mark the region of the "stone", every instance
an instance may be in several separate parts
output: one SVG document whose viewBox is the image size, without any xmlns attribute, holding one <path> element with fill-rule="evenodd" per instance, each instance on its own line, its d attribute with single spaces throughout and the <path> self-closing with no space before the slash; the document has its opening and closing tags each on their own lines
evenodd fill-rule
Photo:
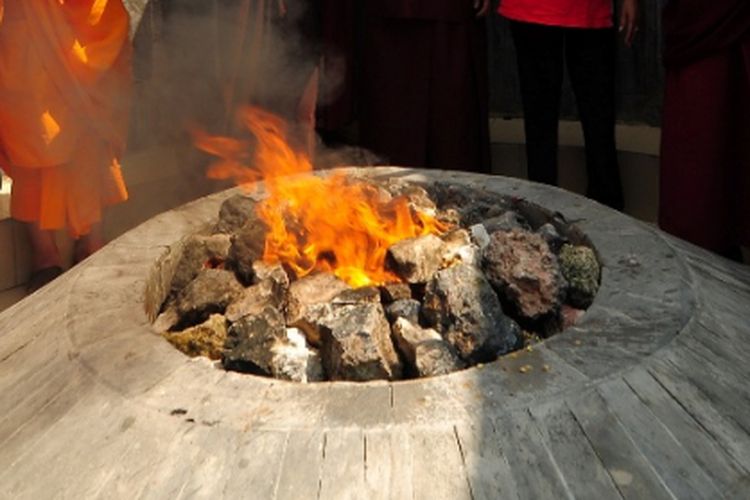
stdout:
<svg viewBox="0 0 750 500">
<path fill-rule="evenodd" d="M 326 321 L 326 329 L 324 330 L 322 356 L 324 368 L 330 380 L 366 381 L 379 379 L 394 380 L 401 377 L 402 367 L 392 342 L 390 325 L 386 319 L 381 305 L 365 303 L 363 304 L 338 306 L 333 309 L 331 318 Z"/>
<path fill-rule="evenodd" d="M 469 231 L 473 242 L 481 251 L 489 244 L 490 240 L 490 236 L 485 227 L 481 224 L 476 224 L 469 227 Z"/>
<path fill-rule="evenodd" d="M 272 280 L 281 290 L 287 290 L 290 285 L 290 280 L 288 275 L 281 264 L 268 264 L 260 260 L 253 262 L 252 266 L 255 282 L 261 282 L 268 279 Z"/>
<path fill-rule="evenodd" d="M 499 231 L 524 230 L 529 230 L 529 223 L 517 212 L 510 210 L 508 210 L 501 215 L 490 219 L 485 220 L 481 223 L 489 234 Z"/>
<path fill-rule="evenodd" d="M 553 253 L 558 254 L 563 245 L 567 243 L 567 239 L 560 235 L 555 226 L 551 223 L 545 223 L 536 231 L 547 243 Z"/>
<path fill-rule="evenodd" d="M 214 360 L 220 359 L 225 341 L 227 337 L 227 322 L 225 316 L 218 314 L 212 314 L 205 322 L 178 332 L 167 332 L 163 333 L 164 337 L 179 350 L 191 357 L 200 356 L 204 356 Z"/>
<path fill-rule="evenodd" d="M 409 285 L 405 283 L 388 283 L 380 286 L 381 296 L 381 303 L 388 304 L 404 299 L 411 299 L 411 289 Z"/>
<path fill-rule="evenodd" d="M 592 249 L 586 246 L 575 246 L 567 244 L 561 248 L 559 257 L 562 273 L 568 283 L 567 300 L 573 307 L 584 309 L 591 305 L 598 290 L 600 277 L 600 266 L 596 255 Z"/>
<path fill-rule="evenodd" d="M 152 326 L 157 333 L 164 333 L 173 329 L 178 324 L 180 319 L 178 310 L 174 302 L 169 302 L 165 307 L 163 312 L 160 313 L 155 320 Z"/>
<path fill-rule="evenodd" d="M 340 293 L 351 288 L 348 284 L 331 274 L 327 273 L 316 273 L 301 278 L 290 285 L 288 292 L 286 316 L 287 322 L 290 326 L 296 326 L 295 323 L 304 316 L 307 308 L 313 305 L 329 302 Z"/>
<path fill-rule="evenodd" d="M 231 244 L 230 237 L 225 234 L 215 234 L 210 236 L 200 235 L 194 235 L 184 238 L 181 257 L 175 269 L 171 284 L 172 291 L 178 292 L 197 276 L 201 269 L 222 266 L 227 259 Z"/>
<path fill-rule="evenodd" d="M 197 324 L 206 320 L 211 314 L 224 313 L 227 306 L 236 300 L 243 293 L 243 287 L 237 280 L 234 274 L 228 271 L 219 269 L 204 269 L 180 292 L 177 298 L 177 307 L 181 324 Z"/>
<path fill-rule="evenodd" d="M 473 244 L 469 231 L 463 228 L 459 228 L 448 232 L 441 236 L 441 238 L 445 244 L 442 256 L 442 267 L 447 267 L 456 263 L 463 263 L 471 265 L 480 265 L 480 253 L 477 246 Z"/>
<path fill-rule="evenodd" d="M 435 329 L 425 329 L 403 318 L 398 318 L 392 326 L 393 337 L 400 352 L 418 376 L 422 377 L 446 374 L 462 368 L 462 364 L 450 346 Z"/>
<path fill-rule="evenodd" d="M 432 199 L 427 191 L 422 187 L 414 184 L 391 180 L 387 185 L 387 189 L 393 196 L 397 197 L 401 196 L 406 198 L 411 207 L 420 212 L 433 216 L 437 213 L 437 208 L 435 203 Z"/>
<path fill-rule="evenodd" d="M 248 221 L 257 219 L 256 208 L 256 201 L 244 194 L 237 194 L 225 200 L 222 204 L 219 211 L 219 219 L 213 230 L 218 233 L 225 233 L 230 234 L 242 228 Z"/>
<path fill-rule="evenodd" d="M 281 288 L 278 283 L 268 278 L 256 284 L 244 289 L 236 300 L 229 305 L 226 310 L 226 317 L 230 322 L 234 322 L 245 316 L 258 314 L 266 307 L 273 307 L 279 310 L 283 310 L 285 303 L 285 296 L 286 290 Z"/>
<path fill-rule="evenodd" d="M 446 340 L 455 348 L 462 359 L 471 362 L 483 362 L 493 360 L 499 355 L 508 352 L 515 344 L 520 331 L 519 326 L 504 314 L 498 298 L 480 270 L 465 264 L 459 264 L 438 272 L 426 287 L 422 310 L 427 325 L 437 329 Z"/>
<path fill-rule="evenodd" d="M 440 267 L 442 262 L 442 258 L 445 248 L 445 243 L 437 236 L 431 234 L 402 240 L 389 247 L 386 259 L 386 266 L 401 278 L 409 283 L 423 283 L 429 280 Z"/>
<path fill-rule="evenodd" d="M 321 381 L 325 378 L 320 354 L 317 350 L 307 347 L 304 334 L 295 328 L 287 328 L 284 341 L 277 342 L 271 347 L 272 355 L 270 366 L 271 374 L 276 378 L 304 383 Z"/>
<path fill-rule="evenodd" d="M 568 305 L 564 304 L 561 309 L 562 325 L 562 329 L 566 329 L 576 324 L 586 311 L 584 310 L 575 308 Z"/>
<path fill-rule="evenodd" d="M 555 315 L 559 310 L 565 288 L 565 283 L 558 265 L 557 258 L 551 251 L 545 240 L 538 234 L 517 230 L 492 232 L 490 243 L 483 252 L 483 267 L 485 274 L 496 291 L 523 318 L 535 320 L 547 315 Z"/>
<path fill-rule="evenodd" d="M 267 231 L 267 227 L 262 221 L 255 219 L 251 219 L 231 237 L 231 245 L 228 257 L 228 262 L 235 271 L 242 282 L 248 285 L 252 283 L 255 275 L 253 267 L 255 261 L 260 260 L 264 252 L 265 242 L 265 238 Z"/>
<path fill-rule="evenodd" d="M 231 325 L 227 333 L 227 338 L 223 349 L 222 362 L 224 369 L 259 374 L 272 375 L 273 348 L 286 339 L 286 329 L 283 316 L 278 310 L 272 307 L 266 307 L 260 314 L 253 316 L 246 316 Z"/>
<path fill-rule="evenodd" d="M 385 310 L 387 318 L 390 322 L 394 322 L 399 318 L 403 318 L 415 324 L 419 323 L 422 305 L 418 300 L 412 299 L 400 299 L 386 306 Z"/>
<path fill-rule="evenodd" d="M 344 290 L 331 299 L 332 305 L 350 305 L 364 303 L 380 303 L 380 290 L 376 287 L 366 287 Z"/>
<path fill-rule="evenodd" d="M 310 304 L 303 309 L 301 315 L 296 318 L 293 322 L 287 322 L 289 326 L 299 329 L 304 335 L 310 345 L 317 347 L 322 346 L 322 335 L 327 323 L 332 314 L 332 305 L 329 303 L 321 303 L 317 304 Z"/>
</svg>

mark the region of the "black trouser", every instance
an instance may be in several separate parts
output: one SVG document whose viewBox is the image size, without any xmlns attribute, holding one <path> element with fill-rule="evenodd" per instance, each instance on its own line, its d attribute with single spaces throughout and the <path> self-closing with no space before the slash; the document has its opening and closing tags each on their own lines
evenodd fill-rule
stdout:
<svg viewBox="0 0 750 500">
<path fill-rule="evenodd" d="M 566 63 L 575 96 L 584 134 L 588 180 L 587 196 L 617 209 L 623 209 L 623 197 L 615 144 L 615 51 L 616 33 L 614 29 L 576 29 L 517 22 L 510 22 L 516 50 L 524 113 L 528 170 L 529 180 L 557 185 L 557 156 L 559 111 L 564 62 Z"/>
</svg>

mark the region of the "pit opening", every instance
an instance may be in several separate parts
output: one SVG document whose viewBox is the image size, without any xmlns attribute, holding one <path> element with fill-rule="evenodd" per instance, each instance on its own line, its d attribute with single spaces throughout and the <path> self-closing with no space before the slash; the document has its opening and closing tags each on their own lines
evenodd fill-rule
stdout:
<svg viewBox="0 0 750 500">
<path fill-rule="evenodd" d="M 392 179 L 354 179 L 350 182 L 367 182 L 381 192 L 385 201 L 404 197 L 412 211 L 433 215 L 444 226 L 439 234 L 428 234 L 402 240 L 388 248 L 385 265 L 398 281 L 354 286 L 328 272 L 319 271 L 303 276 L 283 264 L 263 262 L 264 238 L 268 232 L 254 214 L 259 198 L 238 194 L 224 201 L 215 222 L 173 245 L 157 267 L 167 270 L 150 278 L 161 282 L 156 299 L 154 329 L 186 355 L 213 358 L 218 368 L 300 382 L 394 380 L 444 375 L 489 362 L 520 349 L 534 349 L 534 345 L 574 324 L 593 301 L 599 285 L 602 266 L 595 249 L 582 230 L 562 215 L 525 200 L 446 182 L 418 184 Z M 320 253 L 320 259 L 335 263 L 334 250 Z"/>
</svg>

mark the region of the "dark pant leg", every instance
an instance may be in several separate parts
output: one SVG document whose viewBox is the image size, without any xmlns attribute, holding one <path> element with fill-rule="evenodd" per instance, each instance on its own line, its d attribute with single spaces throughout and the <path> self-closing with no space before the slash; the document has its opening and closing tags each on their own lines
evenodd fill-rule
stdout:
<svg viewBox="0 0 750 500">
<path fill-rule="evenodd" d="M 563 74 L 563 36 L 564 30 L 560 28 L 519 22 L 511 22 L 511 29 L 515 45 L 524 114 L 528 174 L 529 180 L 557 185 L 557 155 L 559 110 L 561 89 Z"/>
<path fill-rule="evenodd" d="M 579 112 L 584 134 L 588 180 L 587 196 L 618 210 L 623 209 L 623 196 L 615 143 L 615 66 L 616 32 L 612 29 L 567 29 L 565 42 L 567 65 Z"/>
</svg>

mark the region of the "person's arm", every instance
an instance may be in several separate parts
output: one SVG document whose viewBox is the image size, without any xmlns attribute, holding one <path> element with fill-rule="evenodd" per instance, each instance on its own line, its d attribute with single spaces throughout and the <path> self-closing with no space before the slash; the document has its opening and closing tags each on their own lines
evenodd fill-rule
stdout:
<svg viewBox="0 0 750 500">
<path fill-rule="evenodd" d="M 623 40 L 628 47 L 631 45 L 635 35 L 639 29 L 637 25 L 638 11 L 638 0 L 623 0 L 621 11 L 619 30 L 623 35 Z"/>
</svg>

